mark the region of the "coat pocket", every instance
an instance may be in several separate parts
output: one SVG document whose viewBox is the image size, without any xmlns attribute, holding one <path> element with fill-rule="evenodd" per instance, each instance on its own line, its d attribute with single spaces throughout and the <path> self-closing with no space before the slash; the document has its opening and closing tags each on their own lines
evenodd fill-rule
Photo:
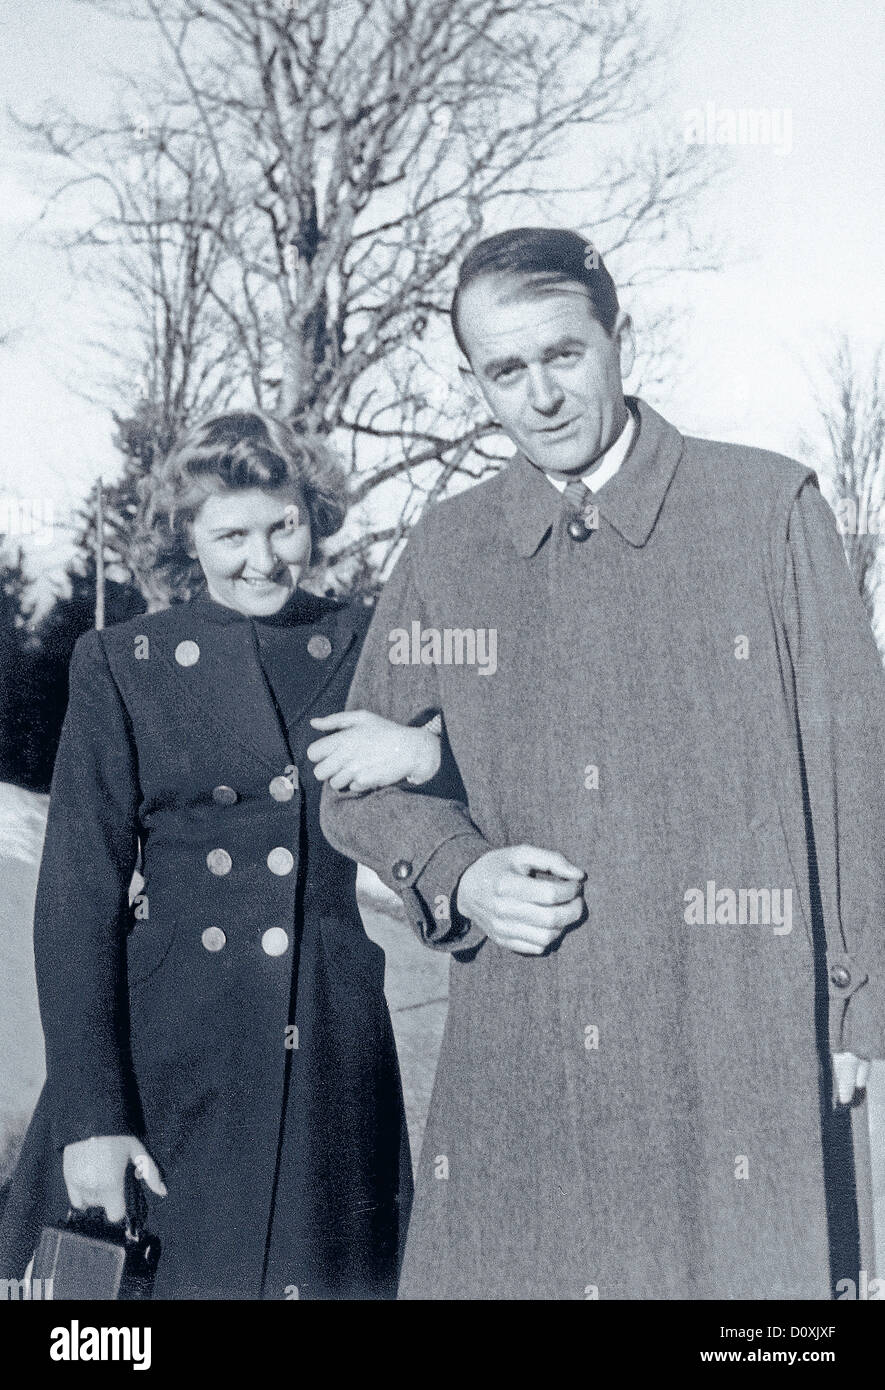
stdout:
<svg viewBox="0 0 885 1390">
<path fill-rule="evenodd" d="M 127 938 L 127 977 L 130 990 L 137 990 L 157 974 L 169 956 L 176 933 L 177 922 L 169 914 L 155 912 L 144 919 L 133 919 Z"/>
<path fill-rule="evenodd" d="M 797 916 L 809 947 L 813 949 L 813 936 L 810 919 L 810 905 L 806 905 L 807 870 L 797 873 L 796 861 L 798 846 L 791 850 L 779 804 L 772 803 L 759 810 L 749 822 L 754 844 L 759 850 L 758 866 L 762 872 L 761 877 L 768 876 L 771 896 L 779 890 L 781 915 L 785 918 L 789 908 L 790 918 L 782 924 L 781 931 L 795 924 L 793 919 Z"/>
</svg>

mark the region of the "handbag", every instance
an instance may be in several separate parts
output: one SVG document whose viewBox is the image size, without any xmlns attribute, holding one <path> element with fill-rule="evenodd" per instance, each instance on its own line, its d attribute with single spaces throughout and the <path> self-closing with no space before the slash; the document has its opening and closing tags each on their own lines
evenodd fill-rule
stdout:
<svg viewBox="0 0 885 1390">
<path fill-rule="evenodd" d="M 140 1184 L 127 1176 L 127 1215 L 122 1223 L 110 1223 L 101 1208 L 69 1209 L 62 1223 L 43 1227 L 34 1257 L 31 1278 L 52 1300 L 146 1300 L 151 1298 L 160 1252 L 160 1239 L 144 1230 L 146 1206 Z"/>
</svg>

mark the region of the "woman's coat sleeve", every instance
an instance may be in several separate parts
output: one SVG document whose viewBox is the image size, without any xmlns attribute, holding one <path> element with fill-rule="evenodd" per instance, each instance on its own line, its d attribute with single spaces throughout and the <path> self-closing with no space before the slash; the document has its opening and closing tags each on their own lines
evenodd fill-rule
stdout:
<svg viewBox="0 0 885 1390">
<path fill-rule="evenodd" d="M 46 1044 L 47 1076 L 54 1140 L 57 1147 L 93 1136 L 139 1132 L 137 1098 L 128 1063 L 128 1002 L 125 962 L 125 939 L 129 912 L 128 891 L 136 861 L 138 788 L 136 757 L 127 714 L 108 664 L 99 632 L 92 631 L 78 639 L 70 664 L 68 706 L 54 769 L 46 834 L 35 905 L 35 957 L 40 1008 Z"/>
<path fill-rule="evenodd" d="M 408 789 L 400 784 L 364 793 L 337 792 L 326 783 L 322 793 L 321 820 L 324 833 L 335 848 L 373 869 L 385 884 L 401 896 L 414 929 L 426 944 L 446 950 L 463 950 L 479 944 L 484 935 L 458 916 L 452 900 L 462 873 L 491 847 L 472 823 L 465 804 L 450 797 L 422 794 L 427 788 Z M 408 544 L 381 596 L 356 669 L 347 704 L 348 709 L 366 709 L 404 725 L 422 720 L 439 707 L 436 668 L 431 665 L 390 663 L 390 633 L 399 628 L 408 632 L 413 621 L 423 622 L 423 607 L 412 570 L 412 547 Z"/>
<path fill-rule="evenodd" d="M 826 934 L 831 1047 L 868 1057 L 885 1058 L 885 675 L 865 611 L 846 561 L 833 514 L 812 477 L 797 493 L 790 516 L 783 603 L 814 841 L 823 921 Z"/>
</svg>

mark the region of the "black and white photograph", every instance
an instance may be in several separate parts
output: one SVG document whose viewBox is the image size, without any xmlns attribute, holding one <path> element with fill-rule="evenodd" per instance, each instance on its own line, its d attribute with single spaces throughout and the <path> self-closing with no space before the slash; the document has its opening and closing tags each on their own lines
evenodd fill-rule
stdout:
<svg viewBox="0 0 885 1390">
<path fill-rule="evenodd" d="M 654 1328 L 678 1328 L 680 1365 L 829 1363 L 842 1369 L 874 1324 L 840 1305 L 885 1300 L 885 137 L 881 116 L 885 10 L 870 0 L 15 0 L 4 0 L 0 29 L 0 1297 L 33 1367 L 118 1361 L 133 1370 L 185 1368 L 170 1329 L 224 1317 L 283 1341 L 317 1315 L 256 1308 L 267 1303 L 609 1303 L 580 1326 L 655 1359 Z"/>
</svg>

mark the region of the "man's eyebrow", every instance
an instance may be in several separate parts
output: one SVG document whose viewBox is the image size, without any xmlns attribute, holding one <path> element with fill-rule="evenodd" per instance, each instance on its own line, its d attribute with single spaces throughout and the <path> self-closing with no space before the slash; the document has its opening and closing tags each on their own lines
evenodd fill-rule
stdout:
<svg viewBox="0 0 885 1390">
<path fill-rule="evenodd" d="M 510 357 L 494 359 L 484 365 L 483 370 L 484 374 L 489 375 L 493 375 L 502 371 L 520 367 L 525 365 L 524 359 L 512 354 Z"/>
<path fill-rule="evenodd" d="M 578 348 L 582 348 L 586 346 L 585 340 L 578 336 L 572 335 L 566 335 L 555 343 L 546 348 L 542 354 L 542 360 L 546 362 L 559 354 L 565 349 Z"/>
</svg>

